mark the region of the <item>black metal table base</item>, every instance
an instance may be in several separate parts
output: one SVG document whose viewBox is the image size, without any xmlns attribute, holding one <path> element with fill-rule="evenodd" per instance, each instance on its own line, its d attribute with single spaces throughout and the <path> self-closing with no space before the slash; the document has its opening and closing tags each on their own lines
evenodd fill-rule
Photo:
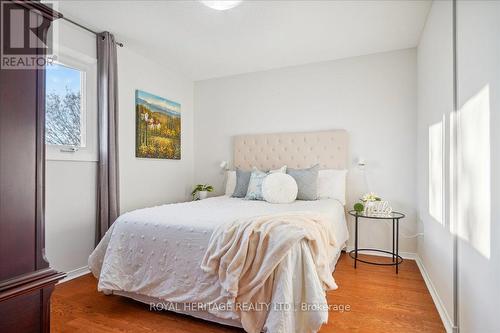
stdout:
<svg viewBox="0 0 500 333">
<path fill-rule="evenodd" d="M 357 268 L 357 261 L 369 264 L 383 266 L 395 266 L 397 275 L 399 272 L 399 265 L 403 262 L 403 258 L 399 254 L 399 225 L 400 219 L 405 217 L 404 213 L 394 212 L 387 216 L 371 216 L 353 211 L 349 211 L 349 214 L 355 217 L 355 233 L 354 250 L 350 251 L 349 255 L 354 261 L 354 268 Z M 392 251 L 368 248 L 359 248 L 358 245 L 359 219 L 361 218 L 380 220 L 392 220 Z M 363 251 L 368 251 L 389 254 L 392 258 L 392 262 L 388 263 L 383 263 L 360 259 L 358 258 L 358 254 Z"/>
<path fill-rule="evenodd" d="M 363 254 L 362 251 L 378 252 L 388 254 L 392 256 L 392 262 L 388 263 L 384 263 L 374 262 L 357 258 L 356 257 L 356 250 L 353 250 L 349 252 L 349 256 L 356 261 L 365 263 L 367 264 L 383 266 L 394 266 L 399 265 L 403 262 L 403 258 L 399 255 L 396 255 L 396 254 L 389 251 L 382 250 L 376 249 L 362 248 L 364 249 L 358 249 L 358 254 Z"/>
</svg>

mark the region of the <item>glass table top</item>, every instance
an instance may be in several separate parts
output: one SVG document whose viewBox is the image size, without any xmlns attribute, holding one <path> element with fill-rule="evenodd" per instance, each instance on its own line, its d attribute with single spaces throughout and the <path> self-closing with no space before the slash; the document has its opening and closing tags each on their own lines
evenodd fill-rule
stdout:
<svg viewBox="0 0 500 333">
<path fill-rule="evenodd" d="M 348 212 L 350 215 L 364 218 L 377 219 L 395 219 L 404 218 L 405 214 L 398 212 L 394 211 L 386 215 L 366 215 L 362 212 L 358 213 L 356 211 L 352 210 Z"/>
</svg>

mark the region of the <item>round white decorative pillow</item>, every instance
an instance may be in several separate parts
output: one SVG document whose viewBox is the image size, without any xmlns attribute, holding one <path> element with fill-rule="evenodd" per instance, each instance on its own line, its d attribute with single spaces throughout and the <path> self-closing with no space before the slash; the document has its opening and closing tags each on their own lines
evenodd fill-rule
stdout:
<svg viewBox="0 0 500 333">
<path fill-rule="evenodd" d="M 298 191 L 298 187 L 296 182 L 294 178 L 288 174 L 280 173 L 273 173 L 266 176 L 262 184 L 262 194 L 265 201 L 272 203 L 290 203 L 296 200 Z"/>
</svg>

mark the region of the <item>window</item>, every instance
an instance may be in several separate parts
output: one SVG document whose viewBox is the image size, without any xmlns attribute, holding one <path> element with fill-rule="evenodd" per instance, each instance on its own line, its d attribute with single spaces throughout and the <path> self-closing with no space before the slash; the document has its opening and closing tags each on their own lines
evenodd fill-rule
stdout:
<svg viewBox="0 0 500 333">
<path fill-rule="evenodd" d="M 45 94 L 46 116 L 45 127 L 46 159 L 51 160 L 68 160 L 97 161 L 97 110 L 96 89 L 97 84 L 96 75 L 96 59 L 72 50 L 66 48 L 58 54 L 57 62 L 46 66 L 46 90 Z"/>
<path fill-rule="evenodd" d="M 85 114 L 84 103 L 81 102 L 84 100 L 85 73 L 80 70 L 61 64 L 54 64 L 46 68 L 46 128 L 45 139 L 47 145 L 57 145 L 65 147 L 72 147 L 76 148 L 85 147 L 85 123 L 84 118 Z"/>
</svg>

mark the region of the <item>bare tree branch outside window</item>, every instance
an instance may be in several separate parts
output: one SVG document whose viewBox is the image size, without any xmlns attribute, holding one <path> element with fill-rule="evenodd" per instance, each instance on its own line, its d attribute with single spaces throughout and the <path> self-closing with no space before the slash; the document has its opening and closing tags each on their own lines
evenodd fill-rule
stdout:
<svg viewBox="0 0 500 333">
<path fill-rule="evenodd" d="M 62 87 L 57 90 L 53 90 L 46 92 L 46 144 L 57 145 L 74 146 L 78 147 L 81 146 L 81 95 L 79 89 L 75 90 L 75 86 L 71 90 L 66 84 L 64 91 Z M 59 77 L 55 73 L 53 77 L 48 78 L 57 83 L 58 88 L 64 83 L 64 77 Z M 48 75 L 53 75 L 49 73 Z"/>
</svg>

